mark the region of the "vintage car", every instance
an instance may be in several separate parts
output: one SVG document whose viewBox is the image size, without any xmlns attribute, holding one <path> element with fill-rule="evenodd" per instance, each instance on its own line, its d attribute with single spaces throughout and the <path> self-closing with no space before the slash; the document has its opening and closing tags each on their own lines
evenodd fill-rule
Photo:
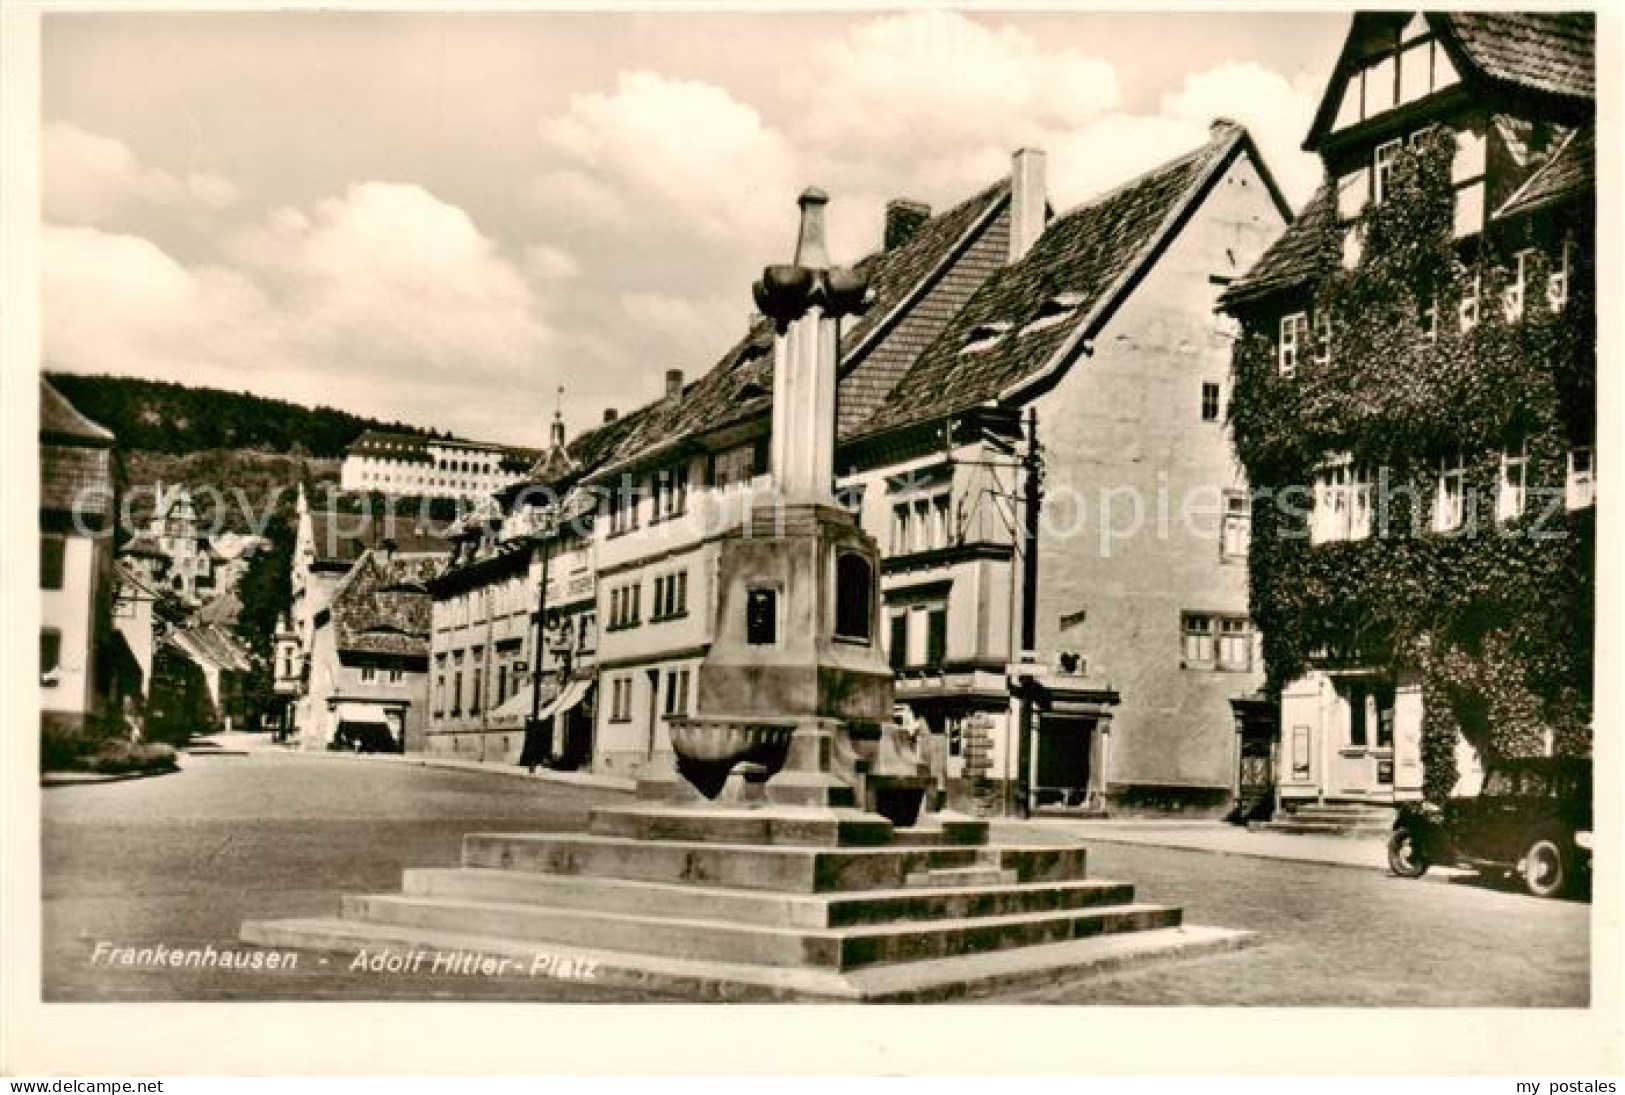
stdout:
<svg viewBox="0 0 1625 1095">
<path fill-rule="evenodd" d="M 1445 805 L 1419 804 L 1402 807 L 1387 847 L 1392 873 L 1407 878 L 1420 878 L 1431 865 L 1468 867 L 1483 872 L 1517 873 L 1529 894 L 1544 897 L 1577 891 L 1589 877 L 1592 851 L 1592 767 L 1589 759 L 1543 757 L 1494 761 L 1487 767 L 1481 792 L 1475 796 L 1453 797 Z"/>
</svg>

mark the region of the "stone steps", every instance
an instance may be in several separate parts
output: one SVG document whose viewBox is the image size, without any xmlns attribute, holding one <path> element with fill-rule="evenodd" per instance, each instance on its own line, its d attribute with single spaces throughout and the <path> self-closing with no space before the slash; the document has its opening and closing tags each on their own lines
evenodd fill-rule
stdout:
<svg viewBox="0 0 1625 1095">
<path fill-rule="evenodd" d="M 1084 938 L 1011 950 L 845 971 L 759 966 L 730 962 L 708 962 L 588 948 L 546 953 L 555 968 L 569 969 L 572 977 L 596 984 L 664 994 L 690 1002 L 850 1002 L 925 1003 L 979 998 L 994 993 L 1053 984 L 1059 976 L 1100 975 L 1159 962 L 1225 953 L 1257 943 L 1253 932 L 1187 926 Z M 523 971 L 531 970 L 539 952 L 534 944 L 461 932 L 440 932 L 332 918 L 245 922 L 241 938 L 252 945 L 343 954 L 473 954 L 514 957 Z M 553 998 L 557 982 L 548 976 L 524 974 L 539 1000 Z"/>
<path fill-rule="evenodd" d="M 467 866 L 657 882 L 681 883 L 798 893 L 904 888 L 910 875 L 941 868 L 990 867 L 1013 871 L 1020 882 L 1058 881 L 1085 877 L 1086 857 L 1084 848 L 1049 845 L 1021 846 L 907 846 L 829 848 L 676 841 L 649 841 L 580 833 L 556 834 L 503 833 L 466 835 L 462 862 Z"/>
<path fill-rule="evenodd" d="M 596 835 L 651 841 L 670 841 L 745 845 L 847 847 L 876 846 L 973 846 L 985 843 L 988 825 L 982 820 L 941 815 L 921 825 L 898 831 L 884 818 L 850 809 L 778 807 L 772 810 L 746 811 L 704 807 L 673 810 L 665 803 L 641 803 L 593 809 L 589 831 Z"/>
<path fill-rule="evenodd" d="M 905 884 L 910 887 L 979 886 L 1010 884 L 1019 881 L 1014 871 L 990 865 L 927 869 L 909 874 L 905 879 Z"/>
<path fill-rule="evenodd" d="M 1304 803 L 1267 822 L 1254 822 L 1249 827 L 1272 832 L 1354 837 L 1361 838 L 1385 835 L 1391 831 L 1396 812 L 1392 807 L 1361 803 Z"/>
<path fill-rule="evenodd" d="M 404 895 L 346 896 L 343 919 L 527 941 L 544 948 L 593 946 L 613 950 L 695 960 L 843 970 L 1059 942 L 1096 935 L 1177 927 L 1181 919 L 1179 909 L 1138 904 L 838 928 L 784 928 L 711 920 L 688 920 L 665 916 L 613 914 L 603 911 Z"/>
<path fill-rule="evenodd" d="M 1028 913 L 1132 903 L 1134 896 L 1132 884 L 1088 879 L 1041 883 L 1017 883 L 1001 870 L 993 882 L 975 885 L 963 884 L 819 895 L 783 894 L 722 888 L 484 869 L 407 869 L 402 892 L 410 896 L 542 905 L 567 910 L 593 910 L 622 915 L 656 915 L 774 927 L 833 928 L 859 925 Z"/>
</svg>

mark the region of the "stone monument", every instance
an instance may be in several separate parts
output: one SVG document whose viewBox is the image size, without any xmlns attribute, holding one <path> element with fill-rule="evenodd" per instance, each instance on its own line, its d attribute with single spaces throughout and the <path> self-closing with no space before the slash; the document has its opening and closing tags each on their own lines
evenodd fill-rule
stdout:
<svg viewBox="0 0 1625 1095">
<path fill-rule="evenodd" d="M 587 832 L 467 835 L 460 867 L 407 870 L 402 894 L 346 897 L 340 917 L 245 923 L 245 942 L 336 950 L 452 951 L 521 959 L 568 952 L 602 979 L 700 999 L 930 1000 L 952 998 L 1155 958 L 1235 947 L 1251 938 L 1244 932 L 1183 926 L 1179 908 L 1135 903 L 1131 884 L 1087 878 L 1085 847 L 1035 834 L 1016 844 L 991 844 L 986 820 L 921 810 L 931 778 L 913 739 L 893 720 L 892 674 L 879 646 L 880 574 L 878 547 L 833 496 L 836 380 L 840 320 L 866 307 L 864 279 L 827 258 L 824 192 L 810 189 L 800 197 L 800 228 L 793 262 L 767 267 L 755 288 L 756 306 L 776 324 L 770 507 L 755 507 L 721 541 L 713 642 L 699 670 L 695 715 L 670 723 L 676 774 L 639 782 L 635 801 L 593 809 Z"/>
</svg>

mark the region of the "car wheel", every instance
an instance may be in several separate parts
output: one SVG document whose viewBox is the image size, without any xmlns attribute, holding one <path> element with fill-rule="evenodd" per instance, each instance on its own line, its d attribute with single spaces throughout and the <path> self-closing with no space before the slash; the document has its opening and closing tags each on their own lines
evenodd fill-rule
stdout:
<svg viewBox="0 0 1625 1095">
<path fill-rule="evenodd" d="M 1411 832 L 1406 829 L 1398 829 L 1392 835 L 1388 844 L 1388 860 L 1391 871 L 1397 876 L 1412 879 L 1421 877 L 1429 869 L 1429 864 Z"/>
<path fill-rule="evenodd" d="M 1523 857 L 1523 874 L 1525 889 L 1532 895 L 1539 897 L 1551 897 L 1563 893 L 1568 883 L 1568 870 L 1565 856 L 1559 843 L 1549 835 L 1534 839 Z"/>
</svg>

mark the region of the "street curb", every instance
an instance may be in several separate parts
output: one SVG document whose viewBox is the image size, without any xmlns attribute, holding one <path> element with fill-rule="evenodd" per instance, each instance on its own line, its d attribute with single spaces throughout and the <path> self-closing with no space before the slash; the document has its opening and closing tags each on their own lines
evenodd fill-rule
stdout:
<svg viewBox="0 0 1625 1095">
<path fill-rule="evenodd" d="M 293 757 L 392 764 L 497 775 L 529 781 L 631 794 L 636 791 L 636 781 L 615 777 L 541 771 L 533 773 L 510 766 L 469 762 L 459 762 L 424 756 L 375 753 L 369 754 L 338 751 L 309 751 L 276 749 L 254 750 L 254 752 Z"/>
<path fill-rule="evenodd" d="M 1141 839 L 1125 839 L 1114 835 L 1072 832 L 1067 835 L 1086 842 L 1091 841 L 1129 847 L 1139 847 L 1287 863 L 1295 863 L 1315 866 L 1334 867 L 1374 872 L 1388 876 L 1387 866 L 1321 858 L 1269 854 L 1265 852 L 1239 849 L 1202 847 L 1185 844 L 1154 842 Z M 1451 868 L 1435 867 L 1419 880 L 1435 883 L 1448 883 L 1454 878 L 1473 872 Z"/>
<path fill-rule="evenodd" d="M 183 768 L 178 764 L 171 768 L 155 771 L 119 773 L 103 773 L 58 771 L 42 773 L 40 777 L 41 788 L 103 784 L 153 778 L 175 774 Z"/>
</svg>

